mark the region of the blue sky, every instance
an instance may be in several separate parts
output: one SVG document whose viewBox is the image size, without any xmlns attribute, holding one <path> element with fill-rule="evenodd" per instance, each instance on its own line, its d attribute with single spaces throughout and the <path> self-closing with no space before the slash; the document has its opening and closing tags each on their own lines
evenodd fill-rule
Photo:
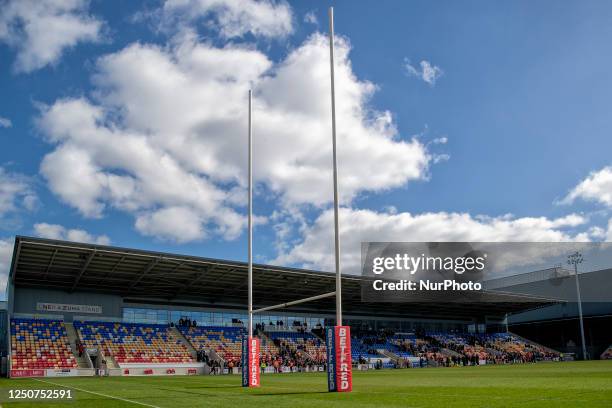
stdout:
<svg viewBox="0 0 612 408">
<path fill-rule="evenodd" d="M 612 240 L 612 117 L 608 113 L 612 88 L 609 45 L 612 41 L 612 4 L 604 1 L 537 1 L 461 1 L 302 2 L 198 0 L 112 2 L 72 0 L 63 3 L 0 1 L 0 267 L 5 275 L 15 234 L 34 235 L 240 260 L 246 259 L 244 187 L 244 138 L 247 88 L 255 88 L 256 188 L 255 211 L 258 217 L 254 250 L 258 261 L 326 269 L 331 268 L 331 186 L 328 103 L 327 8 L 334 5 L 338 38 L 339 141 L 342 206 L 343 262 L 349 272 L 356 268 L 361 240 L 586 241 Z"/>
</svg>

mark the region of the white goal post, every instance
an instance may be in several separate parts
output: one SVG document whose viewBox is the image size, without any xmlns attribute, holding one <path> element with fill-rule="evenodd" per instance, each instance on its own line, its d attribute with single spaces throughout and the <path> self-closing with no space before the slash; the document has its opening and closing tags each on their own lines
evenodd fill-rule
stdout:
<svg viewBox="0 0 612 408">
<path fill-rule="evenodd" d="M 342 306 L 339 227 L 339 207 L 337 153 L 335 91 L 333 7 L 329 7 L 329 40 L 330 62 L 332 154 L 334 223 L 335 287 L 335 291 L 279 304 L 253 309 L 253 148 L 253 122 L 252 118 L 253 108 L 253 92 L 249 89 L 248 96 L 248 279 L 248 336 L 243 340 L 242 351 L 243 360 L 242 369 L 242 386 L 247 387 L 258 387 L 260 383 L 260 375 L 259 358 L 260 348 L 259 339 L 254 336 L 253 325 L 253 314 L 288 307 L 308 302 L 336 296 L 336 321 L 334 326 L 325 328 L 325 343 L 327 354 L 328 390 L 332 392 L 347 392 L 352 390 L 352 376 L 350 342 L 350 328 L 342 325 Z"/>
</svg>

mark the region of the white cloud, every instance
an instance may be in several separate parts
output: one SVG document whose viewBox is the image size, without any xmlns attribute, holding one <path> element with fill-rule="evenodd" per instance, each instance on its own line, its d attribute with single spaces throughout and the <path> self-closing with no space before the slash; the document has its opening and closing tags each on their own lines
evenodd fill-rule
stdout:
<svg viewBox="0 0 612 408">
<path fill-rule="evenodd" d="M 450 160 L 450 155 L 448 154 L 436 154 L 434 155 L 433 156 L 433 163 L 436 164 L 442 162 L 444 162 Z"/>
<path fill-rule="evenodd" d="M 12 260 L 14 241 L 13 239 L 0 239 L 0 298 L 4 299 L 5 295 L 4 295 L 10 267 Z"/>
<path fill-rule="evenodd" d="M 612 242 L 612 218 L 611 218 L 608 223 L 608 229 L 606 239 L 607 242 Z"/>
<path fill-rule="evenodd" d="M 30 180 L 25 176 L 15 173 L 11 173 L 0 167 L 0 220 L 10 213 L 14 213 L 24 210 L 30 211 L 34 209 L 38 201 L 37 197 L 32 188 Z"/>
<path fill-rule="evenodd" d="M 248 33 L 258 36 L 271 38 L 280 37 L 285 37 L 293 31 L 291 7 L 285 1 L 259 0 L 167 0 L 164 4 L 162 12 L 163 24 L 167 27 L 177 28 L 186 22 L 196 22 L 203 19 L 211 26 L 217 29 L 221 37 L 228 39 L 236 37 L 241 37 Z"/>
<path fill-rule="evenodd" d="M 588 229 L 587 236 L 595 240 L 600 240 L 606 237 L 606 231 L 602 228 L 598 226 L 594 226 Z"/>
<path fill-rule="evenodd" d="M 12 127 L 12 122 L 10 119 L 3 117 L 0 116 L 0 128 L 8 128 Z"/>
<path fill-rule="evenodd" d="M 306 13 L 304 17 L 304 22 L 311 24 L 318 25 L 318 20 L 315 12 L 314 11 L 310 11 Z"/>
<path fill-rule="evenodd" d="M 246 90 L 255 85 L 254 124 L 254 174 L 260 190 L 286 208 L 305 205 L 324 207 L 332 199 L 328 46 L 325 36 L 316 33 L 295 49 L 282 61 L 275 64 L 262 53 L 251 48 L 235 45 L 218 48 L 188 36 L 168 47 L 136 44 L 99 59 L 94 79 L 96 99 L 62 99 L 42 110 L 39 125 L 55 148 L 42 162 L 41 171 L 55 194 L 86 216 L 102 217 L 106 208 L 112 207 L 135 215 L 137 229 L 144 234 L 181 241 L 204 238 L 212 233 L 230 239 L 239 235 L 246 222 L 240 210 L 244 204 L 246 173 Z M 373 84 L 358 79 L 351 70 L 348 41 L 339 38 L 337 45 L 337 108 L 340 191 L 343 203 L 348 203 L 361 192 L 381 192 L 425 177 L 433 159 L 420 140 L 399 137 L 390 112 L 372 110 L 367 102 L 376 89 Z"/>
<path fill-rule="evenodd" d="M 432 86 L 434 86 L 438 78 L 443 75 L 443 70 L 439 67 L 432 64 L 428 61 L 424 60 L 420 62 L 419 67 L 417 67 L 411 64 L 410 60 L 406 59 L 404 61 L 404 68 L 408 76 L 416 77 L 422 80 Z"/>
<path fill-rule="evenodd" d="M 87 12 L 89 2 L 85 0 L 12 0 L 2 4 L 0 11 L 0 42 L 4 42 L 17 50 L 17 57 L 14 67 L 17 72 L 29 72 L 57 62 L 65 50 L 72 47 L 81 42 L 99 41 L 101 33 L 102 22 L 90 16 Z"/>
<path fill-rule="evenodd" d="M 344 273 L 358 273 L 360 261 L 360 242 L 420 242 L 429 241 L 508 242 L 554 242 L 579 240 L 582 236 L 574 236 L 564 230 L 584 224 L 586 220 L 581 216 L 573 214 L 557 219 L 538 217 L 515 218 L 511 216 L 494 217 L 474 216 L 464 213 L 450 213 L 444 212 L 419 214 L 383 212 L 342 208 L 340 213 L 341 261 Z M 310 225 L 302 230 L 302 240 L 287 252 L 281 254 L 274 262 L 278 264 L 294 265 L 323 270 L 332 270 L 334 264 L 333 257 L 333 211 L 329 210 L 324 212 Z"/>
<path fill-rule="evenodd" d="M 571 204 L 577 199 L 595 202 L 602 204 L 608 207 L 612 207 L 612 166 L 607 166 L 598 171 L 591 172 L 589 176 L 572 189 L 568 194 L 561 202 L 563 204 Z"/>
<path fill-rule="evenodd" d="M 37 236 L 43 238 L 59 240 L 65 240 L 69 241 L 90 243 L 102 245 L 106 245 L 110 244 L 110 240 L 108 236 L 104 235 L 93 235 L 82 229 L 69 229 L 57 224 L 39 223 L 34 225 L 34 231 Z"/>
<path fill-rule="evenodd" d="M 448 142 L 448 138 L 445 136 L 441 137 L 440 137 L 433 139 L 431 143 L 434 144 L 445 144 Z"/>
<path fill-rule="evenodd" d="M 205 237 L 205 233 L 202 228 L 202 221 L 198 213 L 190 208 L 182 207 L 169 207 L 163 209 L 142 215 L 137 217 L 135 226 L 137 230 L 144 235 L 158 237 L 165 237 L 173 240 L 177 242 L 186 242 L 200 239 Z"/>
</svg>

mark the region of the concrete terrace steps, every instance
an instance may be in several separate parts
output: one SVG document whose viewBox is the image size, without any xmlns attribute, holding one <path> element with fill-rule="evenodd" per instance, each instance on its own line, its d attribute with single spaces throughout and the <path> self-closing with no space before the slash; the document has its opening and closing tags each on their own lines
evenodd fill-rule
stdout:
<svg viewBox="0 0 612 408">
<path fill-rule="evenodd" d="M 273 353 L 279 353 L 279 351 L 278 347 L 274 344 L 273 340 L 269 337 L 267 335 L 265 332 L 260 330 L 257 335 L 259 338 L 261 342 L 261 349 L 263 350 L 264 346 L 267 346 L 269 350 Z"/>
<path fill-rule="evenodd" d="M 399 361 L 403 359 L 396 354 L 386 349 L 376 349 L 377 352 L 383 356 L 384 356 L 394 361 Z"/>
<path fill-rule="evenodd" d="M 85 353 L 80 358 L 79 355 L 78 350 L 76 346 L 76 341 L 79 337 L 72 323 L 63 322 L 66 329 L 67 336 L 70 346 L 72 352 L 77 362 L 79 368 L 92 368 L 91 363 L 86 357 Z"/>
<path fill-rule="evenodd" d="M 113 356 L 108 355 L 108 356 L 102 353 L 98 355 L 107 362 L 106 363 L 107 368 L 111 369 L 112 368 L 120 368 L 118 364 L 115 360 Z"/>
</svg>

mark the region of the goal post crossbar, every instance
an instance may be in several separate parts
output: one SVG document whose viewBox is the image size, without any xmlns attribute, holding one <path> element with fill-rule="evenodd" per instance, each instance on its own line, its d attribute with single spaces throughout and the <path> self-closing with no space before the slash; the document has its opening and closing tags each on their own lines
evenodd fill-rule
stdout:
<svg viewBox="0 0 612 408">
<path fill-rule="evenodd" d="M 253 310 L 251 313 L 254 314 L 272 310 L 283 308 L 300 304 L 308 302 L 326 298 L 335 296 L 337 292 L 333 291 L 335 292 L 331 292 L 323 294 L 310 297 L 297 300 L 275 305 L 265 307 Z"/>
</svg>

